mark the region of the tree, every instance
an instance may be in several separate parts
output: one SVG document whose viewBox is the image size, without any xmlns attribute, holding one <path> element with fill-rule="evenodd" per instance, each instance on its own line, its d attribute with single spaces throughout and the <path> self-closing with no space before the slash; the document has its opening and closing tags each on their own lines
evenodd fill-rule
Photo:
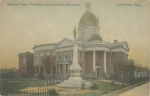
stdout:
<svg viewBox="0 0 150 96">
<path fill-rule="evenodd" d="M 143 75 L 148 76 L 149 72 L 149 71 L 148 67 L 144 67 L 139 64 L 138 64 L 134 66 L 134 68 L 137 78 L 142 76 L 141 75 L 145 76 Z M 143 74 L 142 75 L 142 73 L 143 73 Z"/>
<path fill-rule="evenodd" d="M 128 61 L 125 67 L 126 73 L 125 74 L 125 78 L 128 83 L 133 83 L 134 79 L 134 64 L 135 64 L 133 59 L 132 59 L 128 60 Z"/>
<path fill-rule="evenodd" d="M 136 65 L 134 65 L 134 69 L 137 77 L 139 77 L 139 75 L 143 68 L 138 64 Z"/>
</svg>

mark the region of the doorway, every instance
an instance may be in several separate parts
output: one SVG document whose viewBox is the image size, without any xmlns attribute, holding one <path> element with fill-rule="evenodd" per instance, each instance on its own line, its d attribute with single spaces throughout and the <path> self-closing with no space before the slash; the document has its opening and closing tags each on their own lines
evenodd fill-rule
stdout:
<svg viewBox="0 0 150 96">
<path fill-rule="evenodd" d="M 99 66 L 96 66 L 96 78 L 99 78 L 100 74 L 100 70 Z"/>
</svg>

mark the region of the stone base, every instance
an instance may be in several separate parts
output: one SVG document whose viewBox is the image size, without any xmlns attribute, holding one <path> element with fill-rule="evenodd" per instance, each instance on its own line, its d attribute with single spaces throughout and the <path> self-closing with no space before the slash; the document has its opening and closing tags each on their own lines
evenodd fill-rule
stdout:
<svg viewBox="0 0 150 96">
<path fill-rule="evenodd" d="M 77 88 L 82 88 L 80 87 L 84 86 L 84 88 L 88 88 L 93 85 L 91 83 L 86 81 L 81 78 L 68 78 L 70 79 L 66 80 L 60 84 L 57 85 L 60 86 L 66 87 Z"/>
</svg>

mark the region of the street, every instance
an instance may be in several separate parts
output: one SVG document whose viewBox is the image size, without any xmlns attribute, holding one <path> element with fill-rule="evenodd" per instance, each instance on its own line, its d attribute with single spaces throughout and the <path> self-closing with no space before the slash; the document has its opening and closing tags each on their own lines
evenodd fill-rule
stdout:
<svg viewBox="0 0 150 96">
<path fill-rule="evenodd" d="M 118 95 L 119 96 L 150 96 L 149 93 L 150 89 L 149 88 L 149 83 L 150 82 L 146 83 L 142 85 L 141 85 L 129 90 L 129 91 L 124 92 Z"/>
</svg>

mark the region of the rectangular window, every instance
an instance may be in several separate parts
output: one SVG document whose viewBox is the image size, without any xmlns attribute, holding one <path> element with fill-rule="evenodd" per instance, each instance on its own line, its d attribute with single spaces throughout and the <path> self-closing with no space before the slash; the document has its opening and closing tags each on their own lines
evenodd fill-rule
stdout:
<svg viewBox="0 0 150 96">
<path fill-rule="evenodd" d="M 60 73 L 63 73 L 63 67 L 64 66 L 60 65 Z"/>
<path fill-rule="evenodd" d="M 38 57 L 39 53 L 37 52 L 35 52 L 35 56 Z"/>
<path fill-rule="evenodd" d="M 58 54 L 58 59 L 61 60 L 62 58 L 62 56 L 60 52 Z"/>
<path fill-rule="evenodd" d="M 71 53 L 73 59 L 73 50 Z"/>
<path fill-rule="evenodd" d="M 48 67 L 47 70 L 47 74 L 50 74 L 50 67 Z"/>
<path fill-rule="evenodd" d="M 68 65 L 66 63 L 66 73 L 68 73 Z"/>
<path fill-rule="evenodd" d="M 82 59 L 82 51 L 80 51 L 80 59 Z"/>
<path fill-rule="evenodd" d="M 59 53 L 56 53 L 56 58 L 58 61 L 59 57 Z"/>
<path fill-rule="evenodd" d="M 53 68 L 53 74 L 56 74 L 56 69 L 54 65 Z"/>
<path fill-rule="evenodd" d="M 63 60 L 65 60 L 65 53 L 63 51 L 61 55 Z"/>
<path fill-rule="evenodd" d="M 69 59 L 68 58 L 68 54 L 66 52 L 65 54 L 65 60 Z"/>
<path fill-rule="evenodd" d="M 55 56 L 54 54 L 53 59 L 55 62 Z"/>
<path fill-rule="evenodd" d="M 46 65 L 50 65 L 50 56 L 46 56 Z"/>
<path fill-rule="evenodd" d="M 112 54 L 112 60 L 116 60 L 116 53 L 114 51 Z"/>
<path fill-rule="evenodd" d="M 59 59 L 61 59 L 61 55 L 59 55 Z"/>
<path fill-rule="evenodd" d="M 40 56 L 44 56 L 44 51 L 40 51 Z"/>
</svg>

